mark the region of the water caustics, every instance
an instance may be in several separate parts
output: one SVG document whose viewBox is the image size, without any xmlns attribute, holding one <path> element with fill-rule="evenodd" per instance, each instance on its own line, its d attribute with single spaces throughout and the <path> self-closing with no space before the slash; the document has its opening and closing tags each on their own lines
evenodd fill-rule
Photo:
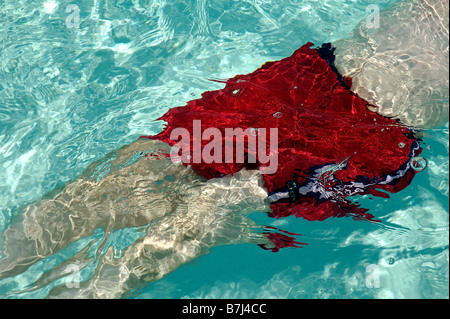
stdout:
<svg viewBox="0 0 450 319">
<path fill-rule="evenodd" d="M 323 220 L 329 217 L 351 215 L 371 219 L 371 215 L 347 201 L 346 197 L 358 194 L 370 194 L 378 196 L 389 195 L 376 189 L 398 192 L 408 186 L 416 172 L 412 160 L 420 154 L 421 150 L 413 132 L 393 119 L 381 116 L 370 110 L 370 104 L 349 90 L 351 79 L 341 77 L 334 65 L 334 48 L 328 43 L 314 50 L 312 42 L 295 51 L 291 57 L 275 62 L 268 62 L 255 72 L 245 75 L 239 75 L 227 81 L 224 89 L 216 91 L 203 93 L 201 99 L 190 101 L 186 106 L 173 108 L 160 118 L 168 123 L 166 128 L 156 136 L 145 136 L 160 141 L 196 152 L 192 145 L 201 144 L 198 152 L 212 142 L 195 136 L 194 122 L 199 120 L 204 130 L 215 127 L 222 149 L 215 148 L 213 152 L 220 153 L 216 161 L 195 160 L 194 155 L 184 163 L 206 178 L 220 177 L 235 173 L 244 167 L 248 169 L 262 168 L 264 183 L 272 200 L 272 217 L 283 217 L 294 215 L 310 220 Z M 256 128 L 260 132 L 276 128 L 277 168 L 269 173 L 263 173 L 269 164 L 260 162 L 257 148 L 249 142 L 251 132 L 247 137 L 240 163 L 235 159 L 228 164 L 224 158 L 231 148 L 236 154 L 237 146 L 234 150 L 231 142 L 234 136 L 227 136 L 226 131 L 230 128 L 239 128 L 248 132 Z M 263 153 L 274 152 L 269 146 L 273 136 L 265 134 L 257 143 L 263 143 Z M 189 133 L 189 138 L 182 141 L 175 140 L 172 131 L 181 127 Z M 255 133 L 260 137 L 262 133 Z"/>
</svg>

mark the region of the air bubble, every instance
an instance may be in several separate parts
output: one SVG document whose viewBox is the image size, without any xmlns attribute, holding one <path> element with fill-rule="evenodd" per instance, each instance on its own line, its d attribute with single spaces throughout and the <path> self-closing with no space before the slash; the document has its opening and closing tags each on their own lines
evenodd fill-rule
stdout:
<svg viewBox="0 0 450 319">
<path fill-rule="evenodd" d="M 389 257 L 387 260 L 387 262 L 389 265 L 393 265 L 395 262 L 395 258 L 393 257 Z"/>
<path fill-rule="evenodd" d="M 400 148 L 404 148 L 405 147 L 405 143 L 401 142 L 399 143 L 398 144 L 399 149 Z"/>
<path fill-rule="evenodd" d="M 281 112 L 277 112 L 272 115 L 277 118 L 281 118 L 282 117 L 282 113 Z"/>
<path fill-rule="evenodd" d="M 421 157 L 415 157 L 411 159 L 411 166 L 416 172 L 420 172 L 424 170 L 427 166 L 427 162 L 425 158 Z"/>
<path fill-rule="evenodd" d="M 258 129 L 256 128 L 251 128 L 250 132 L 252 136 L 257 136 L 258 134 Z"/>
</svg>

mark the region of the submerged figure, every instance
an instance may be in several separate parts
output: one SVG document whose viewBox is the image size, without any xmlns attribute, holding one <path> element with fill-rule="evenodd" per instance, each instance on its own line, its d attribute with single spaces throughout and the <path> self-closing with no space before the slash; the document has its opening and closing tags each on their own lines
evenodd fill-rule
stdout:
<svg viewBox="0 0 450 319">
<path fill-rule="evenodd" d="M 5 257 L 0 260 L 0 279 L 22 272 L 34 263 L 66 247 L 72 242 L 90 235 L 98 228 L 104 228 L 105 234 L 121 228 L 145 226 L 144 235 L 138 239 L 117 259 L 112 246 L 99 258 L 99 266 L 92 279 L 81 283 L 79 289 L 62 286 L 50 292 L 50 296 L 84 298 L 117 298 L 136 287 L 138 283 L 154 281 L 163 277 L 181 265 L 208 252 L 211 247 L 223 244 L 253 242 L 270 247 L 274 246 L 268 238 L 252 231 L 252 227 L 257 227 L 247 216 L 255 211 L 264 211 L 269 208 L 265 204 L 266 195 L 257 171 L 242 170 L 236 176 L 206 181 L 189 167 L 174 163 L 168 158 L 154 155 L 169 151 L 165 143 L 146 140 L 140 140 L 111 154 L 105 160 L 94 163 L 76 180 L 55 195 L 30 205 L 19 218 L 3 235 L 1 246 L 5 249 L 1 254 Z M 81 270 L 87 248 L 40 278 L 36 286 L 44 285 L 58 277 L 64 275 L 68 265 L 77 265 Z"/>
<path fill-rule="evenodd" d="M 0 280 L 21 273 L 33 264 L 102 228 L 106 235 L 117 229 L 142 227 L 144 233 L 117 257 L 111 246 L 98 257 L 98 266 L 92 277 L 75 288 L 62 285 L 49 291 L 49 297 L 94 298 L 119 298 L 142 284 L 157 280 L 217 245 L 250 242 L 270 250 L 303 245 L 292 234 L 256 224 L 247 216 L 255 211 L 266 212 L 277 218 L 293 215 L 310 220 L 323 220 L 330 217 L 350 216 L 363 219 L 374 219 L 366 210 L 349 201 L 352 196 L 358 194 L 388 195 L 376 189 L 392 192 L 403 190 L 411 181 L 422 162 L 417 158 L 420 148 L 412 130 L 398 122 L 374 112 L 376 108 L 350 90 L 351 79 L 340 75 L 334 60 L 334 48 L 328 44 L 314 49 L 309 42 L 288 58 L 275 62 L 268 62 L 251 74 L 237 76 L 227 81 L 224 89 L 203 94 L 201 99 L 190 101 L 186 106 L 172 109 L 162 118 L 168 123 L 166 129 L 156 136 L 147 136 L 110 154 L 103 160 L 94 163 L 76 180 L 24 209 L 17 219 L 0 237 Z M 187 154 L 175 153 L 172 146 L 208 146 L 211 140 L 195 139 L 194 125 L 196 120 L 201 120 L 201 129 L 214 128 L 224 156 L 227 146 L 239 141 L 233 136 L 227 145 L 226 128 L 250 129 L 242 142 L 244 150 L 239 159 L 229 161 L 221 155 L 216 162 L 199 161 Z M 259 160 L 255 148 L 249 147 L 251 136 L 261 136 L 263 129 L 268 131 L 277 128 L 277 170 L 268 174 L 260 174 L 270 163 Z M 61 265 L 42 275 L 31 290 L 44 286 L 65 274 L 65 266 L 75 264 L 82 270 L 90 261 L 85 255 L 89 245 Z M 183 143 L 171 137 L 171 131 L 183 127 L 190 137 Z M 264 140 L 265 155 L 270 155 L 270 140 Z M 174 157 L 181 156 L 182 162 L 174 162 Z M 107 235 L 100 246 L 106 246 Z"/>
</svg>

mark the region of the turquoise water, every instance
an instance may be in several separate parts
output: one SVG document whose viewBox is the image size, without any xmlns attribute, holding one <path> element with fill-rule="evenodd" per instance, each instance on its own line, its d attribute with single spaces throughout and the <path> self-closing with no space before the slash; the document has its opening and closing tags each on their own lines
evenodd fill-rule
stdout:
<svg viewBox="0 0 450 319">
<path fill-rule="evenodd" d="M 108 153 L 134 141 L 141 135 L 155 134 L 161 130 L 163 124 L 154 120 L 172 107 L 180 106 L 207 90 L 220 89 L 222 85 L 207 79 L 223 79 L 252 71 L 265 62 L 283 58 L 308 41 L 318 44 L 347 38 L 356 25 L 367 17 L 366 6 L 375 3 L 382 10 L 395 1 L 278 1 L 264 0 L 234 1 L 76 1 L 80 13 L 79 26 L 70 28 L 65 19 L 72 13 L 65 11 L 72 1 L 3 1 L 0 7 L 0 202 L 0 230 L 6 230 L 22 208 L 75 178 L 90 164 Z M 309 244 L 301 249 L 283 249 L 275 254 L 251 244 L 212 247 L 210 253 L 182 266 L 162 279 L 141 287 L 126 296 L 130 298 L 448 298 L 449 271 L 448 236 L 449 189 L 448 162 L 448 123 L 424 131 L 423 145 L 428 167 L 416 177 L 408 188 L 388 198 L 358 198 L 382 223 L 368 223 L 347 218 L 331 219 L 321 222 L 311 222 L 293 217 L 275 220 L 257 212 L 251 216 L 258 224 L 275 226 L 302 235 L 300 240 Z M 66 278 L 57 273 L 58 266 L 86 248 L 87 265 L 80 274 L 80 281 L 86 280 L 95 272 L 99 257 L 111 246 L 120 253 L 141 235 L 140 229 L 124 229 L 109 234 L 98 228 L 93 234 L 42 260 L 20 274 L 0 280 L 0 296 L 7 298 L 45 298 L 52 288 L 66 284 Z M 379 281 L 375 288 L 370 282 L 371 266 L 376 266 Z"/>
</svg>

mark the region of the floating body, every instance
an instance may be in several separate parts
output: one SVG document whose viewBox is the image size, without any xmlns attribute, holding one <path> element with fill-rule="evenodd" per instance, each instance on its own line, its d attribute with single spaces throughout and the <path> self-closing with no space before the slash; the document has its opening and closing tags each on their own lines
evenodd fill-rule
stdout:
<svg viewBox="0 0 450 319">
<path fill-rule="evenodd" d="M 276 130 L 276 155 L 272 148 L 274 135 L 264 134 L 264 149 L 267 156 L 276 156 L 277 169 L 263 174 L 264 182 L 272 202 L 270 215 L 276 217 L 294 215 L 310 220 L 323 220 L 332 216 L 344 216 L 349 214 L 362 218 L 372 219 L 367 210 L 349 202 L 348 197 L 358 194 L 371 194 L 377 196 L 388 196 L 382 191 L 397 192 L 409 185 L 416 171 L 411 165 L 411 160 L 419 155 L 421 149 L 411 130 L 394 120 L 375 113 L 376 106 L 371 105 L 350 90 L 351 79 L 341 77 L 334 65 L 334 49 L 329 43 L 317 48 L 311 48 L 313 43 L 307 43 L 287 58 L 274 62 L 268 62 L 252 73 L 245 75 L 238 75 L 227 81 L 223 89 L 202 94 L 201 98 L 188 102 L 186 106 L 171 109 L 159 119 L 167 121 L 167 126 L 159 135 L 143 137 L 162 141 L 171 145 L 179 145 L 179 140 L 174 139 L 173 132 L 182 129 L 189 133 L 190 141 L 182 141 L 187 148 L 208 147 L 210 141 L 196 138 L 196 123 L 200 123 L 203 131 L 213 128 L 223 140 L 220 155 L 229 154 L 234 142 L 244 145 L 244 155 L 236 155 L 234 162 L 222 157 L 211 162 L 194 156 L 184 161 L 185 165 L 191 165 L 195 172 L 208 179 L 236 173 L 244 167 L 248 169 L 265 168 L 275 161 L 260 162 L 261 150 L 251 145 L 251 133 L 231 141 L 227 130 L 238 128 L 248 133 L 255 129 Z"/>
</svg>

